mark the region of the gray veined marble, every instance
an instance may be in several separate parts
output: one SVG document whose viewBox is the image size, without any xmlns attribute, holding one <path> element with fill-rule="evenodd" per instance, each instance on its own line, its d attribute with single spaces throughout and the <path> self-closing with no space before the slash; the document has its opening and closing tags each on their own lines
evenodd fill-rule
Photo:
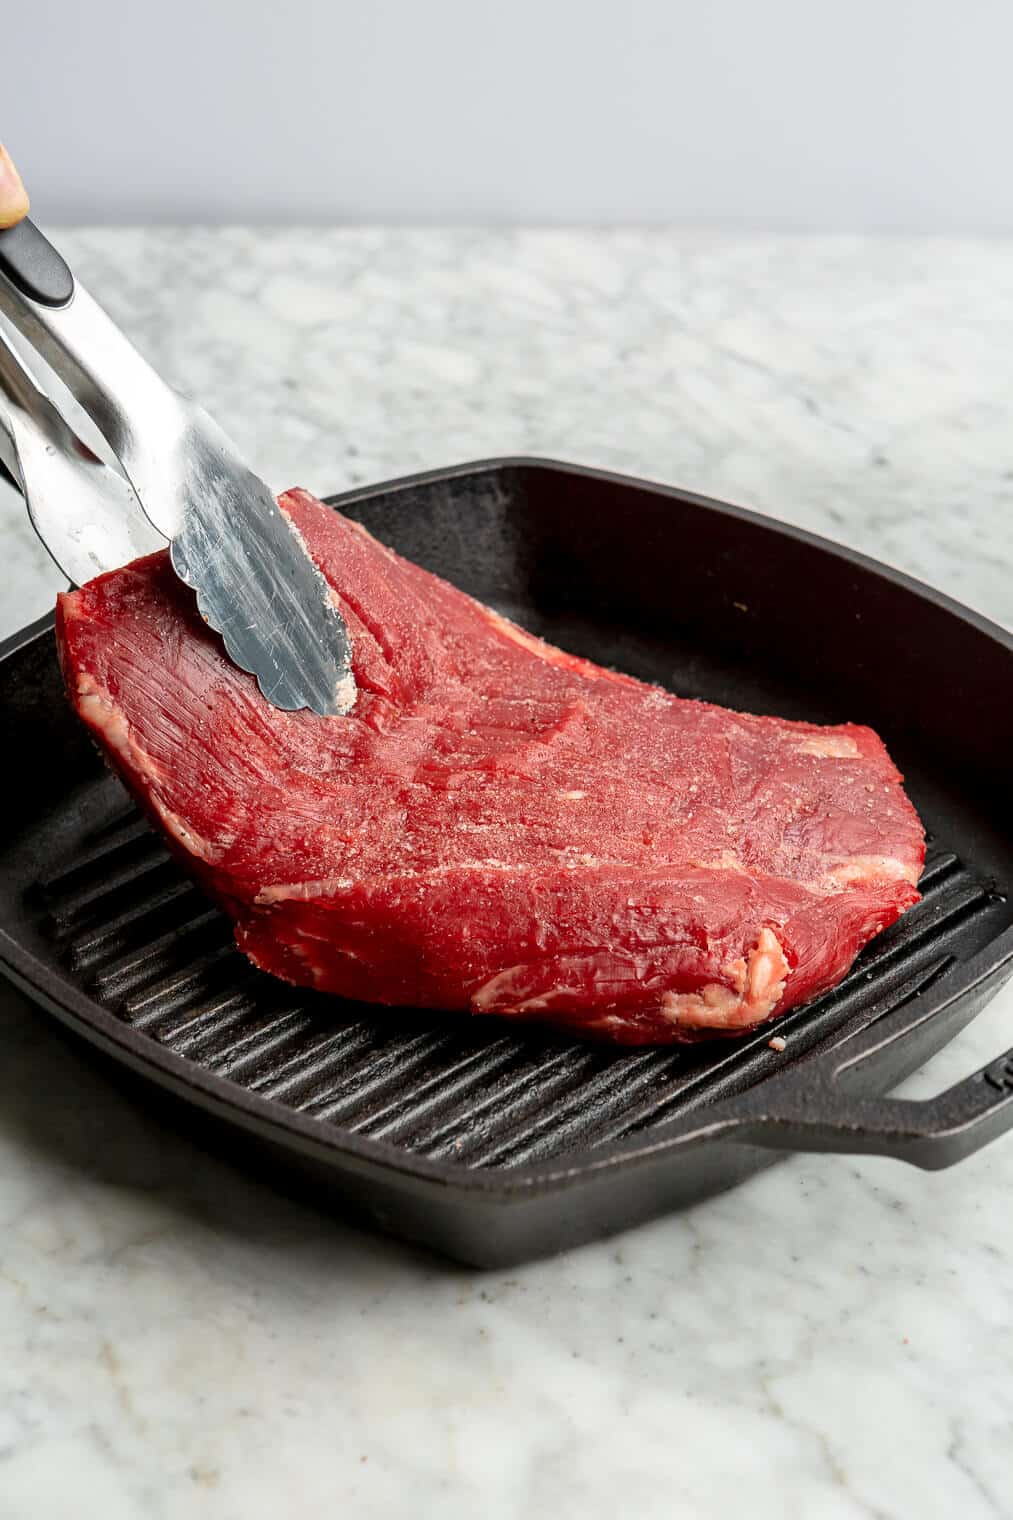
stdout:
<svg viewBox="0 0 1013 1520">
<path fill-rule="evenodd" d="M 242 1179 L 121 1095 L 57 1037 L 46 1018 L 4 993 L 0 1102 L 0 1520 L 102 1513 L 107 1520 L 296 1515 L 646 1517 L 721 1520 L 745 1507 L 752 1520 L 1006 1520 L 1013 1511 L 1013 1142 L 1000 1142 L 954 1170 L 927 1176 L 884 1161 L 799 1157 L 719 1200 L 616 1241 L 506 1274 L 472 1275 L 317 1216 Z M 60 235 L 73 264 L 163 373 L 201 398 L 269 482 L 327 491 L 468 458 L 523 451 L 598 464 L 730 497 L 862 547 L 1013 623 L 1013 249 L 1000 242 L 727 239 L 662 233 L 355 231 L 76 231 Z M 47 609 L 60 582 L 11 493 L 0 492 L 3 633 Z M 919 1084 L 926 1091 L 1013 1044 L 1013 995 L 1007 993 Z"/>
</svg>

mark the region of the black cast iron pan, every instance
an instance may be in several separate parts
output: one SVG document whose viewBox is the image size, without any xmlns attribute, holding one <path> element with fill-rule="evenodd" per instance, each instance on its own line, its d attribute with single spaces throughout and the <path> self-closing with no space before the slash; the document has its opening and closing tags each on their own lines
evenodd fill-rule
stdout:
<svg viewBox="0 0 1013 1520">
<path fill-rule="evenodd" d="M 836 991 L 741 1040 L 620 1053 L 493 1021 L 357 1006 L 296 991 L 255 972 L 232 946 L 228 924 L 171 861 L 100 760 L 63 698 L 49 617 L 0 648 L 7 801 L 0 827 L 0 967 L 24 990 L 122 1066 L 183 1100 L 180 1116 L 286 1186 L 338 1201 L 384 1228 L 478 1265 L 508 1264 L 608 1233 L 730 1186 L 790 1149 L 882 1153 L 932 1168 L 954 1163 L 1013 1124 L 1013 1051 L 927 1103 L 883 1096 L 962 1028 L 1013 971 L 1013 821 L 1008 797 L 1013 748 L 1013 637 L 900 574 L 801 532 L 695 495 L 571 466 L 521 459 L 466 465 L 344 495 L 337 504 L 386 542 L 564 647 L 691 695 L 748 710 L 830 722 L 861 720 L 881 731 L 932 836 L 922 904 L 875 941 Z"/>
</svg>

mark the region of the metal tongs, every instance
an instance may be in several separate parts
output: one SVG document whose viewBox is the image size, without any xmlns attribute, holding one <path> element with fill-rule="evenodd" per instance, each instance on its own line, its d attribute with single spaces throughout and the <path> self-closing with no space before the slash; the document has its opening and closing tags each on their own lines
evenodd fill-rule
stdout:
<svg viewBox="0 0 1013 1520">
<path fill-rule="evenodd" d="M 0 310 L 70 392 L 106 441 L 123 473 L 104 464 L 75 431 L 0 329 L 0 458 L 23 491 L 35 529 L 62 570 L 75 585 L 169 543 L 174 571 L 194 590 L 201 615 L 221 636 L 232 662 L 254 675 L 264 695 L 275 707 L 334 715 L 347 712 L 356 698 L 347 631 L 326 582 L 265 484 L 245 466 L 226 437 L 206 413 L 166 384 L 74 277 L 68 264 L 31 221 L 0 231 Z"/>
</svg>

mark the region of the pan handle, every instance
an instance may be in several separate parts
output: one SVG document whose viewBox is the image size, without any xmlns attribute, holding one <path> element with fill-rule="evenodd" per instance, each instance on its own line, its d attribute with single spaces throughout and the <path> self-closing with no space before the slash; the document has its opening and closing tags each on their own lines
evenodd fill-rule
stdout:
<svg viewBox="0 0 1013 1520">
<path fill-rule="evenodd" d="M 735 1139 L 777 1149 L 891 1156 L 929 1170 L 948 1168 L 1013 1127 L 1013 1049 L 932 1099 L 920 1100 L 886 1097 L 864 1097 L 841 1090 L 831 1083 L 817 1081 L 804 1093 L 796 1085 L 784 1092 L 769 1091 L 757 1094 L 756 1113 L 748 1114 L 741 1098 L 736 1105 Z"/>
<path fill-rule="evenodd" d="M 949 957 L 896 992 L 888 1009 L 864 1027 L 845 1029 L 710 1112 L 703 1123 L 682 1122 L 701 1136 L 785 1150 L 885 1155 L 931 1170 L 952 1166 L 1013 1127 L 1013 1048 L 933 1098 L 918 1100 L 890 1096 L 890 1090 L 916 1067 L 905 1051 L 906 1037 L 921 1033 L 906 1048 L 939 1049 L 984 1006 L 1013 971 L 1013 934 L 1007 931 L 1005 952 L 975 973 L 973 967 L 948 965 Z M 963 971 L 953 983 L 945 972 Z"/>
</svg>

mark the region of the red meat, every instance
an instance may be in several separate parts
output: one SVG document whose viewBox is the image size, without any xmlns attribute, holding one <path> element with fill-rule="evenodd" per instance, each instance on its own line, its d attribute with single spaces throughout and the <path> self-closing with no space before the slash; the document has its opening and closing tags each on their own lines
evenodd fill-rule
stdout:
<svg viewBox="0 0 1013 1520">
<path fill-rule="evenodd" d="M 235 925 L 236 941 L 256 965 L 286 980 L 361 1000 L 540 1019 L 630 1044 L 676 1040 L 704 1029 L 738 1031 L 812 997 L 842 979 L 862 946 L 915 902 L 924 849 L 922 828 L 880 739 L 864 726 L 825 727 L 740 714 L 674 695 L 560 652 L 377 543 L 366 531 L 299 491 L 281 500 L 331 584 L 350 628 L 359 696 L 350 716 L 332 719 L 273 710 L 201 623 L 163 552 L 60 597 L 56 628 L 70 699 L 123 779 Z"/>
</svg>

